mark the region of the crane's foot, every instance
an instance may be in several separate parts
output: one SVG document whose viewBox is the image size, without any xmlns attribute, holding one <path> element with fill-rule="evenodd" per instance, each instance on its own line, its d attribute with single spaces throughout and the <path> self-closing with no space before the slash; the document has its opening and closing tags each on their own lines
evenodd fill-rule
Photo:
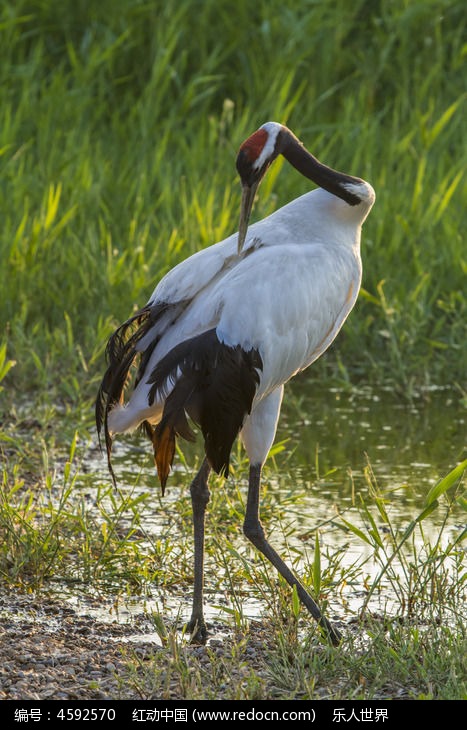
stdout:
<svg viewBox="0 0 467 730">
<path fill-rule="evenodd" d="M 191 619 L 186 625 L 186 630 L 190 635 L 190 643 L 195 644 L 199 644 L 203 645 L 206 643 L 208 634 L 207 628 L 204 619 Z"/>
</svg>

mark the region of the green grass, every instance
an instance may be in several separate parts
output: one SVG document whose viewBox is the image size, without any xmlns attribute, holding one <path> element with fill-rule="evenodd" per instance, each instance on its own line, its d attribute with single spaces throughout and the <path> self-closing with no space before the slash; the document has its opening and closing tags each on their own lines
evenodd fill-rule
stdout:
<svg viewBox="0 0 467 730">
<path fill-rule="evenodd" d="M 158 497 L 139 486 L 137 475 L 125 474 L 126 491 L 117 494 L 88 467 L 93 398 L 102 373 L 105 340 L 116 325 L 147 300 L 160 277 L 180 260 L 236 231 L 241 193 L 233 162 L 240 142 L 259 125 L 271 119 L 286 123 L 323 162 L 372 182 L 378 199 L 365 226 L 362 247 L 365 279 L 356 308 L 331 351 L 310 369 L 309 377 L 350 388 L 362 382 L 390 386 L 404 399 L 428 385 L 454 386 L 460 401 L 466 399 L 465 210 L 465 85 L 464 2 L 452 0 L 400 0 L 375 2 L 353 1 L 284 3 L 277 0 L 206 2 L 4 0 L 0 12 L 0 447 L 2 459 L 0 507 L 0 575 L 4 583 L 22 590 L 40 590 L 52 582 L 92 588 L 106 594 L 145 594 L 153 583 L 175 592 L 191 581 L 191 517 L 188 497 L 175 497 L 158 538 L 147 538 L 142 515 Z M 155 616 L 155 624 L 164 635 L 162 671 L 159 657 L 142 663 L 129 653 L 128 675 L 121 681 L 143 696 L 165 696 L 306 697 L 395 697 L 399 686 L 415 697 L 453 698 L 465 695 L 465 626 L 459 613 L 466 578 L 459 545 L 441 538 L 431 543 L 423 533 L 425 514 L 396 530 L 368 466 L 368 492 L 338 524 L 374 555 L 381 575 L 366 576 L 364 564 L 344 569 L 341 554 L 313 534 L 313 558 L 301 568 L 325 606 L 336 589 L 355 579 L 375 597 L 389 584 L 403 611 L 396 621 L 365 611 L 365 646 L 350 630 L 342 653 L 323 646 L 302 617 L 296 602 L 264 563 L 252 563 L 236 542 L 243 511 L 241 483 L 232 494 L 220 482 L 213 495 L 209 556 L 229 585 L 232 599 L 224 614 L 232 630 L 230 654 L 209 653 L 200 660 L 165 618 Z M 252 217 L 261 218 L 310 187 L 295 171 L 277 160 L 261 187 Z M 242 613 L 243 590 L 251 591 L 266 604 L 266 650 L 252 666 L 248 649 L 256 643 L 255 628 Z M 465 504 L 455 470 L 427 496 L 427 514 L 439 500 L 446 509 Z M 294 536 L 285 511 L 265 490 L 265 523 L 287 539 Z M 434 598 L 441 609 L 420 627 L 412 617 Z M 240 450 L 233 461 L 241 477 L 244 466 Z M 231 680 L 240 665 L 242 682 Z M 288 499 L 298 509 L 299 492 Z M 299 561 L 291 542 L 290 561 Z"/>
<path fill-rule="evenodd" d="M 233 166 L 238 143 L 261 123 L 271 118 L 287 123 L 320 158 L 334 166 L 369 179 L 377 190 L 377 203 L 364 229 L 364 289 L 356 310 L 328 360 L 337 374 L 339 363 L 350 379 L 392 380 L 402 391 L 423 383 L 462 380 L 465 330 L 462 181 L 466 158 L 463 136 L 465 105 L 462 34 L 463 3 L 450 0 L 380 3 L 369 13 L 365 2 L 302 3 L 299 10 L 277 2 L 179 3 L 113 1 L 98 3 L 5 1 L 0 18 L 1 82 L 0 88 L 1 326 L 11 359 L 18 363 L 10 375 L 13 385 L 35 396 L 51 386 L 64 399 L 93 394 L 102 366 L 102 345 L 111 328 L 148 299 L 157 280 L 178 260 L 236 230 L 240 189 Z M 297 172 L 277 163 L 262 186 L 255 216 L 262 216 L 308 188 Z"/>
<path fill-rule="evenodd" d="M 11 478 L 5 472 L 0 494 L 0 575 L 5 585 L 40 594 L 100 596 L 104 606 L 113 595 L 114 605 L 137 602 L 161 640 L 162 648 L 147 647 L 143 653 L 122 647 L 125 669 L 119 673 L 119 697 L 198 699 L 373 699 L 384 698 L 467 699 L 466 673 L 465 590 L 467 579 L 462 543 L 466 528 L 454 537 L 445 524 L 453 509 L 465 508 L 464 461 L 431 488 L 419 513 L 410 521 L 396 524 L 386 495 L 380 491 L 368 464 L 366 493 L 361 489 L 355 506 L 315 529 L 310 559 L 304 546 L 298 552 L 293 545 L 301 526 L 287 524 L 288 508 L 300 509 L 300 493 L 281 504 L 273 493 L 265 490 L 262 513 L 267 530 L 286 539 L 286 553 L 324 609 L 335 601 L 346 611 L 340 625 L 345 637 L 339 650 L 328 646 L 294 595 L 269 564 L 246 548 L 239 529 L 245 502 L 237 479 L 232 486 L 220 479 L 213 486 L 207 526 L 207 581 L 209 601 L 223 606 L 213 632 L 226 635 L 203 649 L 190 646 L 175 609 L 167 611 L 166 602 L 183 605 L 191 588 L 192 572 L 191 510 L 185 490 L 176 490 L 163 512 L 154 492 L 141 487 L 139 476 L 117 493 L 87 472 L 81 444 L 73 440 L 68 460 L 51 468 L 47 453 L 43 454 L 44 481 L 39 494 L 16 475 Z M 335 537 L 331 528 L 344 530 L 352 540 L 371 550 L 371 560 L 379 570 L 368 573 L 369 555 L 349 566 L 340 548 L 334 547 Z M 246 595 L 262 601 L 262 618 L 247 619 L 243 607 Z M 435 509 L 445 515 L 437 534 L 426 536 L 423 525 Z M 155 511 L 160 513 L 155 538 L 144 527 Z M 161 609 L 148 608 L 157 598 Z"/>
</svg>

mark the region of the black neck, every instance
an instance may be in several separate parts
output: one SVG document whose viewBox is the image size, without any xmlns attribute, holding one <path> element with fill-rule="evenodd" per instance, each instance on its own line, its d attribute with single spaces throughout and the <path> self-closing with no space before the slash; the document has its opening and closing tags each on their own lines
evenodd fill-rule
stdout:
<svg viewBox="0 0 467 730">
<path fill-rule="evenodd" d="M 339 172 L 323 164 L 306 149 L 290 130 L 283 128 L 280 138 L 278 150 L 300 173 L 324 189 L 340 198 L 352 206 L 360 203 L 361 199 L 358 195 L 346 189 L 343 184 L 359 184 L 363 182 L 361 179 Z"/>
</svg>

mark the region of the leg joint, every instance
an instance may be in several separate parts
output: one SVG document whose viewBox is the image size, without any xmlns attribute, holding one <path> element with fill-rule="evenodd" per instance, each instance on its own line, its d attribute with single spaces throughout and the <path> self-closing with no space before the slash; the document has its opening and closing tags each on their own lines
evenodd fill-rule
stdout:
<svg viewBox="0 0 467 730">
<path fill-rule="evenodd" d="M 208 504 L 210 496 L 210 492 L 207 484 L 210 468 L 206 460 L 205 459 L 199 471 L 193 480 L 190 486 L 190 492 L 193 503 L 204 507 Z"/>
<path fill-rule="evenodd" d="M 205 507 L 208 503 L 210 498 L 210 492 L 205 482 L 199 482 L 195 479 L 190 486 L 190 492 L 193 503 L 194 502 Z"/>
<path fill-rule="evenodd" d="M 258 541 L 264 541 L 265 535 L 261 522 L 257 519 L 253 520 L 247 516 L 244 521 L 243 528 L 244 535 L 255 545 Z"/>
</svg>

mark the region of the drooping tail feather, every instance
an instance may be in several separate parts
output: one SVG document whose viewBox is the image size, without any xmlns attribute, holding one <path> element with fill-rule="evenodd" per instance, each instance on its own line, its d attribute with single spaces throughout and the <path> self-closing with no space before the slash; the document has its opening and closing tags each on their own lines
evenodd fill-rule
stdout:
<svg viewBox="0 0 467 730">
<path fill-rule="evenodd" d="M 167 305 L 162 304 L 155 307 L 149 303 L 120 326 L 109 339 L 106 349 L 106 358 L 108 366 L 99 388 L 95 404 L 95 414 L 99 443 L 102 447 L 101 437 L 102 431 L 104 435 L 109 470 L 114 482 L 116 481 L 111 462 L 112 439 L 108 426 L 108 413 L 118 403 L 123 402 L 123 395 L 126 384 L 129 378 L 131 368 L 136 358 L 140 358 L 139 370 L 136 375 L 136 383 L 141 376 L 142 370 L 141 363 L 147 352 L 142 356 L 137 349 L 137 345 L 154 325 L 157 319 L 165 310 Z M 151 344 L 151 351 L 157 342 L 156 338 Z"/>
</svg>

